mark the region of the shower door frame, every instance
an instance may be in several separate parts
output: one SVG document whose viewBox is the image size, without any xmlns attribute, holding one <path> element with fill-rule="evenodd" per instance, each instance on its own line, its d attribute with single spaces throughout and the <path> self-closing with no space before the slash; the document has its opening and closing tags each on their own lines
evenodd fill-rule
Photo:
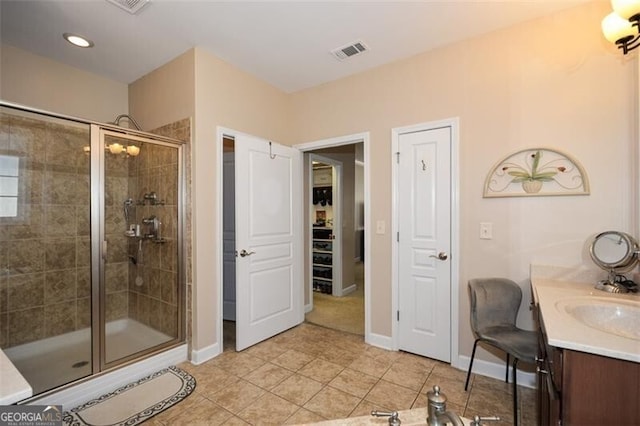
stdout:
<svg viewBox="0 0 640 426">
<path fill-rule="evenodd" d="M 91 198 L 90 202 L 91 220 L 91 275 L 92 301 L 91 305 L 92 351 L 92 374 L 89 378 L 105 372 L 134 362 L 183 343 L 185 339 L 185 315 L 186 311 L 185 300 L 186 295 L 184 251 L 184 193 L 185 189 L 184 168 L 184 142 L 161 136 L 148 134 L 114 126 L 92 123 L 90 127 L 91 143 Z M 105 236 L 105 199 L 106 195 L 105 138 L 108 135 L 131 140 L 142 143 L 147 143 L 175 148 L 178 156 L 177 173 L 177 286 L 177 334 L 176 338 L 110 362 L 106 362 L 106 254 L 108 249 Z"/>
</svg>

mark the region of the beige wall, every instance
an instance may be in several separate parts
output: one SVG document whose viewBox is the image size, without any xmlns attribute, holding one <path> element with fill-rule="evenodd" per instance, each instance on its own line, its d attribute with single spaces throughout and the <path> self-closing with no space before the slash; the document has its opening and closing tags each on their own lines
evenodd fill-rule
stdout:
<svg viewBox="0 0 640 426">
<path fill-rule="evenodd" d="M 531 262 L 592 266 L 583 251 L 584 242 L 594 233 L 607 229 L 629 230 L 634 220 L 629 214 L 632 196 L 630 179 L 632 136 L 636 116 L 632 114 L 634 98 L 634 64 L 601 39 L 600 20 L 607 12 L 607 3 L 595 2 L 588 5 L 423 54 L 367 72 L 297 93 L 292 95 L 292 136 L 295 141 L 302 142 L 367 131 L 371 131 L 371 194 L 372 221 L 384 220 L 390 230 L 392 206 L 391 189 L 391 128 L 454 117 L 460 117 L 459 175 L 460 241 L 460 281 L 452 284 L 460 287 L 459 337 L 461 353 L 469 354 L 473 340 L 469 326 L 466 284 L 469 278 L 487 276 L 506 276 L 518 281 L 526 291 L 520 321 L 523 326 L 532 326 L 530 313 L 527 308 L 528 267 Z M 558 148 L 575 156 L 587 170 L 591 183 L 591 196 L 582 196 L 482 199 L 484 178 L 498 159 L 519 149 L 537 146 Z M 391 284 L 391 238 L 388 232 L 384 235 L 371 235 L 371 252 L 366 257 L 371 266 L 371 331 L 380 335 L 391 336 L 392 327 Z M 480 222 L 493 222 L 493 240 L 478 239 Z"/>
<path fill-rule="evenodd" d="M 0 99 L 44 110 L 101 122 L 113 121 L 117 116 L 128 112 L 128 89 L 127 85 L 47 59 L 2 43 L 0 47 Z"/>
<path fill-rule="evenodd" d="M 131 116 L 135 118 L 143 130 L 154 129 L 181 119 L 195 116 L 195 49 L 191 49 L 161 67 L 142 77 L 129 85 L 129 109 Z"/>
<path fill-rule="evenodd" d="M 221 187 L 218 181 L 216 129 L 220 126 L 282 143 L 290 143 L 288 124 L 288 109 L 289 99 L 286 94 L 210 54 L 206 50 L 195 48 L 195 66 L 196 110 L 193 155 L 193 186 L 194 284 L 194 314 L 193 346 L 196 351 L 221 342 L 221 336 L 216 335 L 221 315 L 219 311 L 218 288 L 223 284 L 217 280 L 216 260 L 223 255 L 218 252 L 216 226 L 222 219 L 217 216 L 219 198 L 216 188 Z"/>
</svg>

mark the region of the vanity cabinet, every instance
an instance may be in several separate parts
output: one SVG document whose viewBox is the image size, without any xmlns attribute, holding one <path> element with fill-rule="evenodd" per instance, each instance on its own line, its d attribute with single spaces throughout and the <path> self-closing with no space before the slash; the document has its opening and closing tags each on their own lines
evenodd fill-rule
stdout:
<svg viewBox="0 0 640 426">
<path fill-rule="evenodd" d="M 544 321 L 536 308 L 539 330 L 538 379 L 538 406 L 539 424 L 559 426 L 614 425 L 619 426 L 640 424 L 640 363 L 550 346 L 546 337 Z"/>
<path fill-rule="evenodd" d="M 331 228 L 325 227 L 314 227 L 313 230 L 312 254 L 313 258 L 313 290 L 320 293 L 332 294 L 333 286 L 333 233 Z"/>
</svg>

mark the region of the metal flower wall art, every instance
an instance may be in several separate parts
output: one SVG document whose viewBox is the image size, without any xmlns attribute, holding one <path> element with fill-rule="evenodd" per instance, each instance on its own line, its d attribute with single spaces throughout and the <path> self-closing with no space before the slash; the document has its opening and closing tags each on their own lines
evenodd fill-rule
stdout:
<svg viewBox="0 0 640 426">
<path fill-rule="evenodd" d="M 589 189 L 588 177 L 579 162 L 568 155 L 557 150 L 548 148 L 533 148 L 519 151 L 506 157 L 495 165 L 487 177 L 484 186 L 484 197 L 535 196 L 566 195 L 589 195 Z"/>
</svg>

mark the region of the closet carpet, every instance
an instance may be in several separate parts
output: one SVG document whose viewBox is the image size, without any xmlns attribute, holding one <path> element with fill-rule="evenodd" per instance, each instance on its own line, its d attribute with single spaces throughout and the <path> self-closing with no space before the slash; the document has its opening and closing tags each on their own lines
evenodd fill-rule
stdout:
<svg viewBox="0 0 640 426">
<path fill-rule="evenodd" d="M 364 335 L 364 286 L 363 263 L 357 263 L 355 271 L 355 281 L 357 287 L 355 291 L 345 296 L 337 297 L 325 294 L 314 292 L 313 305 L 313 310 L 305 315 L 305 320 L 310 323 L 332 329 L 360 335 Z"/>
</svg>

